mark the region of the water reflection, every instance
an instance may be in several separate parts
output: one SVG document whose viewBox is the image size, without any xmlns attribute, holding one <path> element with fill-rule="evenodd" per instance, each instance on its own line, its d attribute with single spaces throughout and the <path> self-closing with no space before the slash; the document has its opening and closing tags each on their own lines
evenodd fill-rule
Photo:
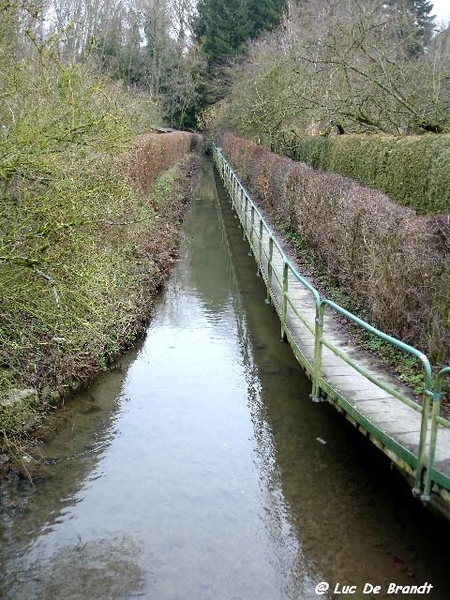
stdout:
<svg viewBox="0 0 450 600">
<path fill-rule="evenodd" d="M 99 476 L 96 467 L 115 436 L 115 419 L 120 407 L 118 399 L 122 386 L 124 372 L 136 357 L 137 350 L 130 352 L 119 361 L 113 371 L 99 377 L 89 390 L 78 395 L 76 399 L 69 402 L 49 420 L 46 426 L 46 444 L 39 444 L 30 452 L 40 463 L 40 467 L 33 472 L 33 482 L 26 479 L 19 479 L 0 486 L 0 542 L 4 545 L 12 541 L 17 544 L 25 543 L 32 534 L 21 527 L 14 527 L 14 520 L 21 521 L 23 517 L 31 515 L 34 520 L 34 528 L 50 532 L 54 525 L 64 519 L 64 512 L 68 506 L 72 506 L 83 500 L 83 488 Z"/>
<path fill-rule="evenodd" d="M 187 220 L 181 256 L 160 299 L 144 344 L 130 359 L 130 366 L 105 377 L 64 413 L 66 422 L 40 450 L 48 462 L 46 477 L 35 485 L 5 489 L 1 521 L 0 594 L 7 598 L 155 598 L 163 600 L 278 600 L 315 598 L 314 585 L 321 579 L 349 584 L 415 581 L 427 576 L 448 598 L 445 570 L 429 544 L 418 541 L 425 531 L 413 516 L 397 479 L 387 476 L 385 466 L 330 407 L 308 402 L 309 386 L 286 345 L 279 343 L 279 326 L 271 308 L 264 303 L 264 289 L 228 205 L 217 194 L 209 166 L 205 165 L 199 196 Z M 378 469 L 382 475 L 365 472 Z"/>
<path fill-rule="evenodd" d="M 280 540 L 286 540 L 286 531 L 292 539 L 291 548 L 298 544 L 296 561 L 283 561 L 291 566 L 287 597 L 315 598 L 314 582 L 324 581 L 354 585 L 361 591 L 366 581 L 382 586 L 384 598 L 389 581 L 401 585 L 419 585 L 432 580 L 434 587 L 432 597 L 439 600 L 450 597 L 450 582 L 445 574 L 448 555 L 446 540 L 450 530 L 449 526 L 425 511 L 411 496 L 409 488 L 397 472 L 391 470 L 387 459 L 330 406 L 312 404 L 308 399 L 310 388 L 287 345 L 275 343 L 280 334 L 278 321 L 267 316 L 272 309 L 263 303 L 264 291 L 254 294 L 254 262 L 248 261 L 243 251 L 240 231 L 229 225 L 235 217 L 225 197 L 221 192 L 222 231 L 230 250 L 229 255 L 236 273 L 235 284 L 239 293 L 233 295 L 241 305 L 235 314 L 247 316 L 239 325 L 240 347 L 247 370 L 248 387 L 256 447 L 255 452 L 267 504 L 271 507 L 267 512 L 268 530 Z M 423 597 L 413 594 L 408 597 Z"/>
<path fill-rule="evenodd" d="M 223 319 L 223 313 L 230 310 L 234 311 L 234 290 L 235 275 L 226 240 L 226 234 L 223 230 L 224 223 L 218 208 L 218 194 L 213 178 L 212 165 L 205 164 L 197 192 L 203 201 L 192 207 L 194 227 L 188 239 L 191 267 L 186 272 L 185 287 L 196 290 L 203 309 L 218 323 L 228 324 Z"/>
<path fill-rule="evenodd" d="M 113 600 L 128 598 L 142 597 L 145 580 L 144 570 L 138 565 L 140 548 L 124 534 L 119 534 L 111 538 L 84 541 L 79 540 L 72 545 L 66 544 L 57 546 L 51 554 L 30 561 L 25 568 L 21 564 L 17 572 L 11 571 L 7 577 L 15 580 L 14 591 L 5 593 L 5 599 L 26 600 L 41 598 L 48 600 L 81 600 L 85 598 L 107 598 Z"/>
</svg>

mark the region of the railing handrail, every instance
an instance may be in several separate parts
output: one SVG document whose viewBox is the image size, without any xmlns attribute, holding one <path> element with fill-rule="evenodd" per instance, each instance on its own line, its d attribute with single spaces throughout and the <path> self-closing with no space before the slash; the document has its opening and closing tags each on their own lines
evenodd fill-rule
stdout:
<svg viewBox="0 0 450 600">
<path fill-rule="evenodd" d="M 435 390 L 435 394 L 442 394 L 443 388 L 443 383 L 446 376 L 450 375 L 450 366 L 448 366 L 441 368 L 441 369 L 438 373 L 435 379 L 435 384 L 434 388 Z"/>
<path fill-rule="evenodd" d="M 426 355 L 414 347 L 378 329 L 331 300 L 323 297 L 322 303 L 329 306 L 333 309 L 358 325 L 365 330 L 373 334 L 407 353 L 411 354 L 421 362 L 425 377 L 424 381 L 425 389 L 425 393 L 431 397 L 433 396 L 432 369 L 430 361 Z"/>
<path fill-rule="evenodd" d="M 421 495 L 424 500 L 428 500 L 431 482 L 431 473 L 434 463 L 438 425 L 443 424 L 450 428 L 450 421 L 439 416 L 439 410 L 445 376 L 450 376 L 450 366 L 443 367 L 434 379 L 432 366 L 427 356 L 416 348 L 380 330 L 331 300 L 321 295 L 308 280 L 303 277 L 288 258 L 262 213 L 253 201 L 219 148 L 214 145 L 214 152 L 222 162 L 224 179 L 226 169 L 230 176 L 229 181 L 230 187 L 236 186 L 251 207 L 252 215 L 256 214 L 259 220 L 259 234 L 253 218 L 250 226 L 261 247 L 263 227 L 271 243 L 276 248 L 283 263 L 282 305 L 286 304 L 286 297 L 292 307 L 285 280 L 287 271 L 313 295 L 316 308 L 315 329 L 314 336 L 315 340 L 314 361 L 312 377 L 313 383 L 312 397 L 318 398 L 320 383 L 323 379 L 321 368 L 322 344 L 376 385 L 401 401 L 422 413 L 420 438 L 416 469 L 415 493 Z M 323 337 L 324 313 L 326 306 L 350 320 L 361 328 L 414 357 L 421 363 L 424 376 L 422 406 L 369 372 L 350 357 L 342 358 L 342 351 Z M 433 402 L 433 410 L 429 411 L 431 398 Z M 270 262 L 266 252 L 264 251 L 265 258 Z M 431 428 L 428 427 L 431 420 Z"/>
<path fill-rule="evenodd" d="M 298 272 L 289 260 L 263 215 L 251 198 L 232 168 L 220 149 L 215 146 L 215 149 L 235 177 L 239 187 L 252 205 L 254 206 L 254 209 L 259 218 L 262 222 L 267 232 L 272 239 L 283 261 L 289 264 L 290 269 L 294 276 L 306 287 L 310 290 L 319 303 L 321 299 L 319 292 L 303 277 Z"/>
<path fill-rule="evenodd" d="M 326 304 L 341 314 L 354 322 L 367 331 L 379 337 L 385 341 L 414 356 L 421 362 L 424 371 L 425 379 L 426 393 L 431 397 L 433 393 L 432 376 L 432 369 L 431 364 L 428 358 L 424 353 L 412 346 L 378 329 L 333 301 L 321 295 L 307 279 L 300 275 L 295 267 L 288 258 L 276 238 L 273 232 L 261 212 L 251 198 L 237 176 L 229 163 L 219 148 L 215 147 L 216 151 L 233 174 L 239 187 L 252 205 L 261 222 L 262 222 L 268 234 L 272 239 L 283 261 L 289 265 L 289 269 L 297 280 L 303 284 L 313 295 L 318 304 Z"/>
<path fill-rule="evenodd" d="M 435 379 L 434 384 L 433 407 L 432 405 L 431 422 L 430 443 L 426 474 L 425 472 L 424 491 L 423 496 L 428 499 L 430 496 L 432 482 L 431 473 L 435 463 L 435 457 L 439 424 L 440 424 L 448 428 L 450 427 L 449 421 L 440 417 L 440 408 L 441 404 L 444 380 L 450 373 L 450 366 L 447 366 L 440 369 Z"/>
</svg>

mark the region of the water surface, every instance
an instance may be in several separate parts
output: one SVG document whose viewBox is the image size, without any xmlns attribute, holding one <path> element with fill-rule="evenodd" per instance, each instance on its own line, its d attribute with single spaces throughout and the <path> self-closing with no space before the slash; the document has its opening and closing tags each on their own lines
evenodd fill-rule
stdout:
<svg viewBox="0 0 450 600">
<path fill-rule="evenodd" d="M 356 594 L 322 597 L 387 598 L 387 584 L 414 585 L 430 581 L 434 587 L 429 597 L 444 600 L 450 597 L 450 584 L 447 575 L 448 553 L 440 538 L 449 536 L 449 526 L 433 518 L 411 499 L 409 489 L 383 456 L 328 405 L 309 402 L 310 386 L 286 344 L 280 343 L 279 325 L 271 307 L 264 303 L 265 291 L 233 214 L 213 178 L 211 166 L 205 163 L 198 194 L 185 223 L 180 257 L 155 308 L 155 313 L 143 344 L 121 360 L 115 371 L 99 378 L 89 391 L 73 400 L 55 420 L 55 431 L 39 449 L 46 463 L 45 474 L 32 485 L 25 480 L 2 488 L 0 526 L 0 597 L 13 600 L 55 599 L 256 600 L 314 599 L 318 582 L 357 586 Z M 362 595 L 366 582 L 383 586 L 381 595 Z"/>
</svg>

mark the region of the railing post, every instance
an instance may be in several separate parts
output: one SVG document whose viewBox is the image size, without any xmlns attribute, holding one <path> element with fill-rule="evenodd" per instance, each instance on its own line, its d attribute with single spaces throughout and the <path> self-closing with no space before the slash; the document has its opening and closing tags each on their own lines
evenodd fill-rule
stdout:
<svg viewBox="0 0 450 600">
<path fill-rule="evenodd" d="M 239 188 L 239 214 L 242 227 L 244 227 L 244 216 L 243 212 L 244 200 L 244 191 L 241 185 Z"/>
<path fill-rule="evenodd" d="M 414 487 L 412 491 L 414 496 L 422 496 L 425 502 L 424 492 L 424 487 L 426 483 L 424 480 L 424 470 L 427 462 L 430 464 L 430 459 L 427 460 L 427 455 L 432 448 L 427 448 L 428 440 L 428 433 L 430 418 L 430 402 L 433 398 L 433 410 L 435 408 L 433 388 L 431 368 L 425 356 L 424 355 L 422 362 L 424 369 L 424 387 L 422 403 L 420 438 Z M 429 474 L 425 473 L 425 481 Z M 434 460 L 434 452 L 433 454 L 433 462 Z"/>
<path fill-rule="evenodd" d="M 287 314 L 288 292 L 288 285 L 289 281 L 288 277 L 289 271 L 289 265 L 287 261 L 283 261 L 283 273 L 282 296 L 282 303 L 281 326 L 281 339 L 284 343 L 287 339 L 286 329 L 287 327 Z"/>
<path fill-rule="evenodd" d="M 428 451 L 428 457 L 423 486 L 423 492 L 420 497 L 423 502 L 427 502 L 430 500 L 431 484 L 431 470 L 434 464 L 435 455 L 437 439 L 437 417 L 439 417 L 441 394 L 434 394 L 431 415 L 431 428 L 430 443 Z M 417 483 L 415 489 L 417 489 Z"/>
<path fill-rule="evenodd" d="M 263 267 L 262 258 L 262 240 L 263 236 L 264 226 L 262 219 L 260 219 L 259 226 L 259 263 L 258 274 L 259 276 L 262 272 Z"/>
<path fill-rule="evenodd" d="M 235 193 L 234 195 L 235 185 L 234 174 L 232 170 L 230 170 L 230 191 L 232 202 L 233 207 L 235 210 Z"/>
<path fill-rule="evenodd" d="M 271 300 L 270 291 L 272 287 L 273 261 L 273 253 L 274 243 L 272 235 L 270 235 L 269 240 L 269 253 L 267 271 L 268 278 L 267 289 L 267 294 L 266 303 L 271 305 Z"/>
<path fill-rule="evenodd" d="M 430 417 L 430 397 L 425 389 L 423 396 L 421 419 L 421 426 L 418 455 L 415 480 L 413 491 L 414 496 L 422 495 L 423 485 L 422 479 L 426 461 L 428 429 Z"/>
<path fill-rule="evenodd" d="M 438 432 L 438 419 L 440 412 L 440 405 L 442 396 L 444 377 L 450 374 L 450 367 L 444 367 L 438 374 L 435 381 L 433 397 L 433 401 L 431 415 L 431 430 L 426 469 L 423 488 L 423 493 L 421 496 L 421 500 L 425 502 L 430 501 L 431 487 L 432 483 L 431 476 L 431 471 L 434 465 L 435 456 Z"/>
<path fill-rule="evenodd" d="M 249 242 L 251 247 L 253 247 L 253 235 L 254 231 L 255 213 L 255 209 L 253 204 L 252 203 L 251 210 L 251 224 Z"/>
<path fill-rule="evenodd" d="M 325 303 L 316 300 L 315 334 L 314 357 L 312 379 L 312 392 L 310 397 L 313 402 L 321 402 L 320 393 L 320 382 L 322 367 L 322 359 L 324 319 Z"/>
<path fill-rule="evenodd" d="M 245 224 L 245 230 L 248 237 L 248 197 L 246 193 L 245 196 L 245 216 L 244 220 Z"/>
</svg>

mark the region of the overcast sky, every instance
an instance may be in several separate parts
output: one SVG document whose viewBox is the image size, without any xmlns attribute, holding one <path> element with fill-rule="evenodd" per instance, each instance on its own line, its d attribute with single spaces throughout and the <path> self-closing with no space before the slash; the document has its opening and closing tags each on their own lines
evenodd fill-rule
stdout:
<svg viewBox="0 0 450 600">
<path fill-rule="evenodd" d="M 431 14 L 436 14 L 436 22 L 438 25 L 443 23 L 447 26 L 450 20 L 450 0 L 435 0 L 432 2 L 433 6 L 433 10 Z"/>
</svg>

